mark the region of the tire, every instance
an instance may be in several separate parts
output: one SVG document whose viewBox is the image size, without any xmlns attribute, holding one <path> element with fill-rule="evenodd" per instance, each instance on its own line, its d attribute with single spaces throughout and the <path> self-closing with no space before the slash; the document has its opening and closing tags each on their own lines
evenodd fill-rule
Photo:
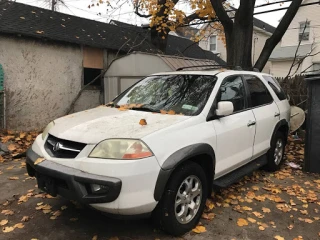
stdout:
<svg viewBox="0 0 320 240">
<path fill-rule="evenodd" d="M 273 137 L 272 141 L 271 142 L 271 147 L 267 153 L 267 157 L 268 163 L 267 161 L 266 169 L 267 171 L 271 171 L 273 172 L 279 170 L 282 163 L 283 163 L 283 159 L 284 155 L 286 141 L 285 140 L 284 134 L 280 132 L 277 132 Z"/>
<path fill-rule="evenodd" d="M 155 225 L 166 233 L 176 236 L 180 236 L 193 229 L 198 223 L 204 210 L 206 201 L 208 194 L 208 185 L 206 175 L 201 166 L 193 162 L 187 162 L 175 170 L 172 174 L 168 182 L 164 193 L 152 215 L 152 218 Z M 201 191 L 194 192 L 193 197 L 184 193 L 195 191 L 197 187 Z M 186 217 L 179 217 L 181 213 L 186 213 Z M 188 183 L 193 186 L 189 192 Z M 195 213 L 193 214 L 190 210 L 193 206 Z M 175 205 L 177 200 L 177 207 Z M 178 196 L 178 190 L 180 193 Z M 183 209 L 189 209 L 186 211 Z"/>
</svg>

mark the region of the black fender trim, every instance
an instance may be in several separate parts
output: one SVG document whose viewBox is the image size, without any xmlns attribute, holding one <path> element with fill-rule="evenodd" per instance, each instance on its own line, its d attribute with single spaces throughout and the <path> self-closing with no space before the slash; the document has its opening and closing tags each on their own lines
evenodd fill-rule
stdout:
<svg viewBox="0 0 320 240">
<path fill-rule="evenodd" d="M 166 161 L 163 163 L 162 168 L 159 173 L 156 184 L 154 194 L 154 199 L 158 202 L 161 198 L 165 189 L 167 183 L 172 173 L 178 165 L 194 157 L 204 154 L 209 155 L 213 162 L 213 168 L 212 170 L 214 175 L 215 161 L 215 154 L 213 149 L 209 144 L 203 143 L 199 143 L 201 144 L 196 144 L 185 147 L 177 151 L 168 157 Z"/>
<path fill-rule="evenodd" d="M 288 128 L 289 129 L 289 124 L 286 119 L 283 119 L 279 121 L 275 127 L 272 135 L 271 142 L 272 140 L 277 132 L 278 132 L 279 128 L 283 126 L 287 126 Z M 285 135 L 286 141 L 289 134 L 289 130 L 288 131 L 286 137 Z"/>
</svg>

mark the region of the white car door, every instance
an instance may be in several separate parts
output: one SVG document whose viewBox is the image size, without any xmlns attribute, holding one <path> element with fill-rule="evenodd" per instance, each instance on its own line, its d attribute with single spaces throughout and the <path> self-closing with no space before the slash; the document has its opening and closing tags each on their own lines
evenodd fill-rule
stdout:
<svg viewBox="0 0 320 240">
<path fill-rule="evenodd" d="M 279 121 L 280 117 L 280 113 L 278 107 L 270 93 L 265 84 L 261 79 L 256 76 L 252 75 L 246 75 L 244 76 L 250 95 L 249 102 L 249 106 L 251 107 L 256 120 L 256 131 L 253 150 L 253 158 L 256 158 L 266 153 L 270 147 L 271 138 L 276 125 Z"/>
<path fill-rule="evenodd" d="M 217 178 L 228 173 L 251 160 L 252 156 L 255 131 L 255 119 L 252 110 L 248 110 L 248 105 L 245 87 L 243 79 L 241 75 L 233 75 L 224 79 L 221 85 L 215 101 L 217 103 L 221 101 L 231 101 L 234 106 L 234 113 L 228 116 L 218 118 L 212 121 L 216 134 L 216 139 L 217 143 L 216 150 L 216 171 L 215 178 Z"/>
</svg>

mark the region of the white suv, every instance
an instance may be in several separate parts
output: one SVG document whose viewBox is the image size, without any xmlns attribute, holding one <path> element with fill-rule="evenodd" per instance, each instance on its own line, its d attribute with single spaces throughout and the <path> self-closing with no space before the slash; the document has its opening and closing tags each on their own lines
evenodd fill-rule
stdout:
<svg viewBox="0 0 320 240">
<path fill-rule="evenodd" d="M 30 176 L 36 176 L 39 188 L 54 196 L 58 195 L 81 202 L 101 211 L 118 216 L 138 216 L 151 215 L 160 228 L 173 235 L 180 235 L 190 230 L 198 223 L 205 206 L 206 199 L 211 193 L 213 186 L 224 187 L 264 165 L 269 171 L 277 170 L 282 161 L 289 128 L 290 107 L 285 95 L 274 78 L 268 74 L 246 71 L 216 70 L 206 71 L 182 71 L 154 74 L 143 79 L 122 93 L 108 105 L 62 117 L 50 123 L 27 152 L 27 169 Z"/>
</svg>

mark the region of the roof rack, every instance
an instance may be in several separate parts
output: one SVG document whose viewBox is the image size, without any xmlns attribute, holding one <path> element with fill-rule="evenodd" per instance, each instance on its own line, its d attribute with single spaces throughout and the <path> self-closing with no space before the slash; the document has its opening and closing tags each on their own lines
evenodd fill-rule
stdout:
<svg viewBox="0 0 320 240">
<path fill-rule="evenodd" d="M 209 69 L 205 69 L 207 70 L 211 69 L 224 68 L 235 70 L 244 70 L 239 66 L 225 65 L 213 64 L 209 64 L 207 65 L 199 65 L 191 66 L 181 67 L 177 69 L 176 70 L 176 71 L 180 71 L 186 69 L 201 67 L 205 67 Z"/>
</svg>

